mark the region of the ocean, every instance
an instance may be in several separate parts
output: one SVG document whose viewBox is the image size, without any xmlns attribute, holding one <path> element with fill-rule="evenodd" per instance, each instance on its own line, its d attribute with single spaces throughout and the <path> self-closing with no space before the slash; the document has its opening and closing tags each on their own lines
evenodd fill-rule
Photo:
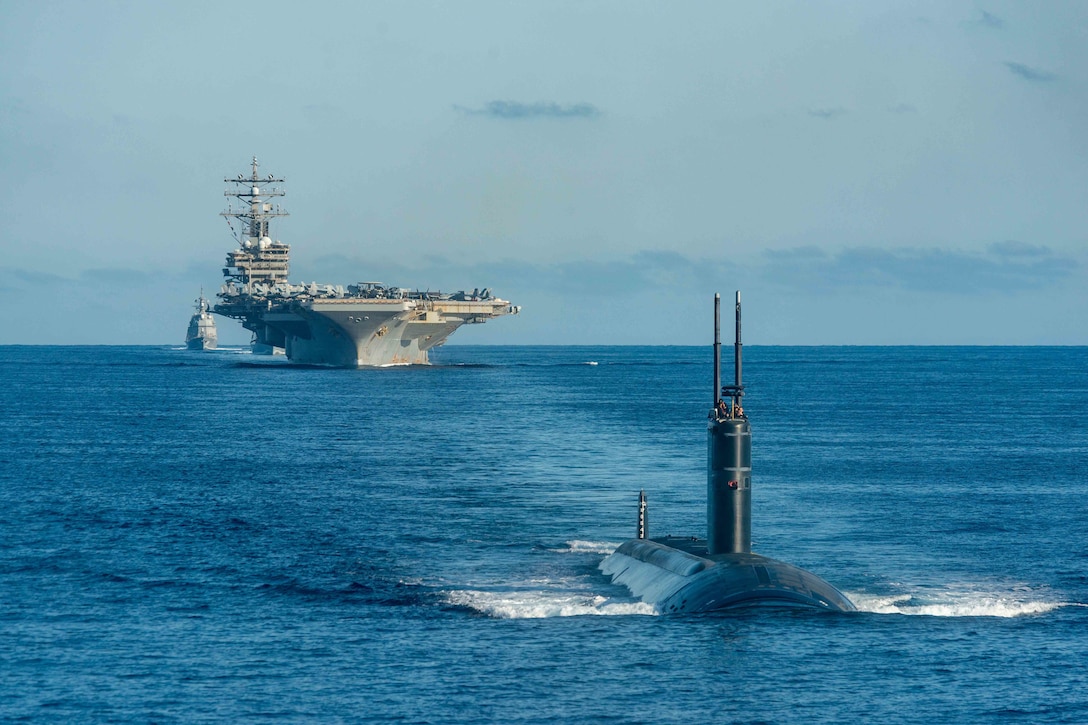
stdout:
<svg viewBox="0 0 1088 725">
<path fill-rule="evenodd" d="M 693 616 L 661 616 L 600 574 L 598 564 L 617 544 L 635 535 L 638 490 L 648 494 L 650 535 L 705 533 L 705 419 L 714 394 L 710 347 L 443 347 L 427 367 L 345 370 L 300 366 L 230 348 L 201 354 L 172 347 L 0 347 L 0 720 L 7 722 L 304 722 L 497 723 L 1088 722 L 1088 347 L 745 347 L 745 406 L 753 427 L 753 551 L 804 567 L 847 593 L 858 613 L 757 609 Z"/>
</svg>

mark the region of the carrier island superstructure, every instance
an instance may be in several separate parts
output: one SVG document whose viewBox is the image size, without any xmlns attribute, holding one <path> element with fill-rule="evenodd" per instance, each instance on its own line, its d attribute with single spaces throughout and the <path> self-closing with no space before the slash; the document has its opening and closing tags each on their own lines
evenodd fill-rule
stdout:
<svg viewBox="0 0 1088 725">
<path fill-rule="evenodd" d="M 357 367 L 428 363 L 429 350 L 444 343 L 461 325 L 479 323 L 518 312 L 520 308 L 492 295 L 488 289 L 451 293 L 412 290 L 373 282 L 360 282 L 346 286 L 314 283 L 296 284 L 289 283 L 289 245 L 271 237 L 270 220 L 287 215 L 273 200 L 286 194 L 280 185 L 285 181 L 270 174 L 260 178 L 257 159 L 253 157 L 251 174 L 223 179 L 228 185 L 225 195 L 242 203 L 237 208 L 232 200 L 223 213 L 240 247 L 228 253 L 223 273 L 227 281 L 222 287 L 214 313 L 239 320 L 253 335 L 254 346 L 281 347 L 292 362 L 348 367 Z"/>
</svg>

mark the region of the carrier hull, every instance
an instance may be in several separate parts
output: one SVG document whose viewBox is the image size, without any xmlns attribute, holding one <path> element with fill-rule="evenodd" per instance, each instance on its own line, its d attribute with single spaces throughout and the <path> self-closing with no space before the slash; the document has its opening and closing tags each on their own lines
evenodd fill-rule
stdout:
<svg viewBox="0 0 1088 725">
<path fill-rule="evenodd" d="M 508 302 L 494 298 L 486 301 L 434 301 L 422 299 L 362 299 L 344 298 L 293 301 L 255 307 L 250 300 L 240 299 L 234 303 L 220 303 L 216 308 L 217 313 L 240 319 L 245 327 L 255 333 L 257 343 L 283 349 L 292 362 L 343 367 L 356 367 L 429 364 L 429 350 L 444 343 L 450 335 L 463 325 L 478 323 L 513 312 Z"/>
</svg>

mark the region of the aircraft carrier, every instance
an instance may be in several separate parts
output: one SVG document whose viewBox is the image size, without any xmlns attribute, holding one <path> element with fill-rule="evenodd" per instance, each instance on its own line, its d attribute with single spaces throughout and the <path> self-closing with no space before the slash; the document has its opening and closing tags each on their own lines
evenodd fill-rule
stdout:
<svg viewBox="0 0 1088 725">
<path fill-rule="evenodd" d="M 236 208 L 231 200 L 224 215 L 239 246 L 228 254 L 223 272 L 227 282 L 221 287 L 214 313 L 241 321 L 243 327 L 253 332 L 253 345 L 283 349 L 291 362 L 347 367 L 427 364 L 429 350 L 444 343 L 461 325 L 484 323 L 491 319 L 519 312 L 520 308 L 492 295 L 488 289 L 446 293 L 414 290 L 371 282 L 360 282 L 346 286 L 327 284 L 293 284 L 288 281 L 290 245 L 270 237 L 270 221 L 288 214 L 271 200 L 286 194 L 279 185 L 286 181 L 271 174 L 261 177 L 254 156 L 250 174 L 223 179 L 229 185 L 225 193 L 242 204 Z"/>
</svg>

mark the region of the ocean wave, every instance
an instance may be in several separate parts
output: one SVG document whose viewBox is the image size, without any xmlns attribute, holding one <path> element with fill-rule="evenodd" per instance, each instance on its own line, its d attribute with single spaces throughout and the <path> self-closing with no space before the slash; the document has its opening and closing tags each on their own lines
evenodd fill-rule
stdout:
<svg viewBox="0 0 1088 725">
<path fill-rule="evenodd" d="M 563 368 L 593 366 L 628 367 L 681 367 L 703 364 L 699 362 L 675 359 L 665 360 L 646 360 L 618 359 L 601 361 L 597 360 L 526 362 L 496 363 L 494 367 L 533 368 Z"/>
<path fill-rule="evenodd" d="M 477 369 L 492 369 L 502 367 L 502 365 L 491 363 L 442 362 L 432 362 L 429 367 L 436 368 Z"/>
</svg>

